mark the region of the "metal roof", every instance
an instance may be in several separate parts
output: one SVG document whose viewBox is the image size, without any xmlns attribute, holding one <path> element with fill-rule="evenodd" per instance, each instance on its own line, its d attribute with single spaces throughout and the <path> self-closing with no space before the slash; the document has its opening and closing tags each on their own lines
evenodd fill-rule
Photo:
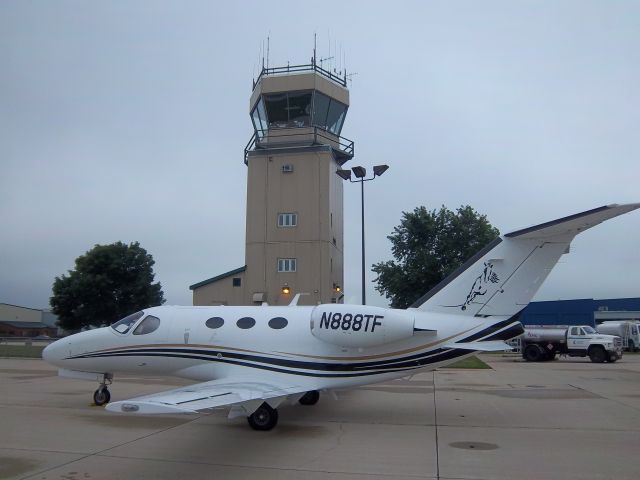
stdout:
<svg viewBox="0 0 640 480">
<path fill-rule="evenodd" d="M 246 264 L 245 266 L 238 268 L 208 279 L 189 286 L 189 289 L 192 290 L 215 282 L 231 276 L 236 274 L 244 272 L 246 269 Z"/>
<path fill-rule="evenodd" d="M 56 327 L 51 327 L 41 322 L 30 322 L 10 321 L 0 321 L 0 324 L 5 325 L 11 326 L 17 328 L 54 328 Z"/>
</svg>

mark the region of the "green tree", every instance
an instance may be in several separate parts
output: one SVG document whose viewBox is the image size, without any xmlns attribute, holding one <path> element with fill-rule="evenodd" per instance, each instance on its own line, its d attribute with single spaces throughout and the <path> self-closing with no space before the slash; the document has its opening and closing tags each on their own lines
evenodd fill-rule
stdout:
<svg viewBox="0 0 640 480">
<path fill-rule="evenodd" d="M 455 213 L 444 206 L 438 211 L 434 210 L 428 211 L 424 206 L 418 207 L 411 213 L 403 212 L 401 222 L 387 238 L 391 241 L 394 260 L 374 264 L 372 269 L 378 276 L 376 290 L 391 300 L 391 306 L 395 308 L 406 308 L 436 285 L 463 263 L 499 235 L 499 231 L 490 224 L 485 215 L 480 214 L 468 205 L 459 207 Z"/>
<path fill-rule="evenodd" d="M 58 324 L 65 329 L 74 330 L 90 326 L 105 326 L 133 312 L 151 306 L 161 305 L 165 301 L 160 282 L 154 283 L 153 266 L 155 262 L 150 254 L 136 242 L 127 245 L 120 241 L 109 245 L 97 245 L 75 260 L 75 270 L 69 270 L 67 275 L 56 277 L 53 286 L 53 294 L 50 300 L 51 309 L 59 318 Z"/>
</svg>

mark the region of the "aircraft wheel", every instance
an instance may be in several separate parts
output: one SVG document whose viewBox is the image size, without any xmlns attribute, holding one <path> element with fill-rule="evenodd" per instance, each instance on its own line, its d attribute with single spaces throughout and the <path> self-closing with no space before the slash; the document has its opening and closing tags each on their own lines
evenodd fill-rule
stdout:
<svg viewBox="0 0 640 480">
<path fill-rule="evenodd" d="M 101 406 L 109 403 L 110 399 L 110 393 L 107 387 L 100 387 L 95 391 L 93 396 L 94 402 L 97 406 Z"/>
<path fill-rule="evenodd" d="M 607 356 L 607 354 L 603 348 L 599 346 L 595 346 L 590 349 L 588 353 L 590 360 L 594 363 L 602 363 L 606 360 Z"/>
<path fill-rule="evenodd" d="M 309 391 L 304 394 L 299 400 L 298 402 L 302 405 L 314 405 L 318 402 L 320 395 L 318 391 L 316 390 L 312 390 L 314 391 Z"/>
<path fill-rule="evenodd" d="M 248 423 L 254 430 L 267 431 L 273 429 L 277 425 L 278 419 L 278 413 L 276 409 L 274 409 L 265 402 L 252 414 L 248 418 Z"/>
</svg>

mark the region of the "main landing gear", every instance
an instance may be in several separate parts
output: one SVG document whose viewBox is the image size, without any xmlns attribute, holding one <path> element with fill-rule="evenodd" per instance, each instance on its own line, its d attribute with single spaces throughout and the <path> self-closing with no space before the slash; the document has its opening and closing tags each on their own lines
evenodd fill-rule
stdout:
<svg viewBox="0 0 640 480">
<path fill-rule="evenodd" d="M 104 374 L 101 382 L 97 390 L 93 393 L 93 398 L 95 405 L 100 406 L 104 405 L 109 403 L 111 397 L 108 389 L 108 385 L 112 384 L 113 374 Z"/>
<path fill-rule="evenodd" d="M 273 429 L 277 425 L 278 419 L 278 414 L 277 410 L 273 408 L 265 402 L 253 413 L 248 417 L 247 417 L 249 425 L 255 430 L 266 431 Z"/>
<path fill-rule="evenodd" d="M 318 402 L 320 394 L 317 390 L 313 390 L 305 393 L 298 401 L 301 405 L 310 406 L 310 405 L 314 405 Z"/>
<path fill-rule="evenodd" d="M 247 418 L 249 424 L 254 430 L 265 431 L 271 430 L 278 424 L 278 411 L 267 403 L 265 402 L 250 415 Z M 302 405 L 314 405 L 318 402 L 320 394 L 316 389 L 305 393 L 298 401 Z"/>
</svg>

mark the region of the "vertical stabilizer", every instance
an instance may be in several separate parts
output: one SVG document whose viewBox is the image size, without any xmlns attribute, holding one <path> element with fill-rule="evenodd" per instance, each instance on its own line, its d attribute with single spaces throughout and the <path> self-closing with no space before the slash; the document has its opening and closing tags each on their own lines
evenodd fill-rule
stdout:
<svg viewBox="0 0 640 480">
<path fill-rule="evenodd" d="M 559 259 L 561 255 L 568 252 L 570 243 L 577 234 L 606 220 L 640 208 L 640 203 L 621 205 L 609 205 L 506 234 L 496 239 L 411 306 L 424 311 L 443 312 L 483 316 L 510 316 L 516 314 L 528 304 Z"/>
</svg>

